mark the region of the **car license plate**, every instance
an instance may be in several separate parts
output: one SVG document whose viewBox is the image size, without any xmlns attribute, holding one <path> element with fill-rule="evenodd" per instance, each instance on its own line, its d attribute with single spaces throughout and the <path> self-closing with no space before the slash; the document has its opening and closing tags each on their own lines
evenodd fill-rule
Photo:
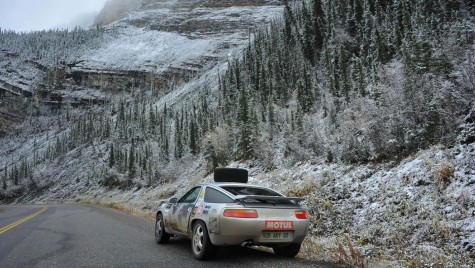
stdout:
<svg viewBox="0 0 475 268">
<path fill-rule="evenodd" d="M 281 240 L 288 241 L 286 240 L 291 240 L 292 236 L 292 232 L 285 232 L 279 231 L 281 232 L 262 232 L 261 239 L 261 241 L 270 241 Z"/>
</svg>

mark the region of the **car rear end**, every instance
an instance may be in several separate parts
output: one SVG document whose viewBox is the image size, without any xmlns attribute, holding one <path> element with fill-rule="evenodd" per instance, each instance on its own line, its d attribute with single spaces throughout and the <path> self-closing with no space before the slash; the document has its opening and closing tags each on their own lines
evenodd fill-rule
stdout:
<svg viewBox="0 0 475 268">
<path fill-rule="evenodd" d="M 271 246 L 276 245 L 281 245 L 300 244 L 308 233 L 309 217 L 307 210 L 303 208 L 297 203 L 303 199 L 286 197 L 270 189 L 261 187 L 245 185 L 222 185 L 222 189 L 232 194 L 235 203 L 225 205 L 219 210 L 217 221 L 213 226 L 210 236 L 214 245 L 238 245 L 242 244 Z"/>
<path fill-rule="evenodd" d="M 278 244 L 286 245 L 289 244 L 300 244 L 304 239 L 308 231 L 309 221 L 307 211 L 299 208 L 277 208 L 253 207 L 253 208 L 230 206 L 223 209 L 219 219 L 219 233 L 215 233 L 211 235 L 212 243 L 218 245 L 242 245 L 240 244 L 270 246 Z"/>
</svg>

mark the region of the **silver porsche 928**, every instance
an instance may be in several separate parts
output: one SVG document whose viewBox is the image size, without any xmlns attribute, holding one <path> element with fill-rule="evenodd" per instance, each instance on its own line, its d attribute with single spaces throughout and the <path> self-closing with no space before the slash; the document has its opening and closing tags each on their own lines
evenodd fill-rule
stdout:
<svg viewBox="0 0 475 268">
<path fill-rule="evenodd" d="M 217 246 L 243 245 L 248 246 L 258 245 L 272 247 L 275 254 L 290 257 L 296 256 L 308 231 L 309 223 L 309 216 L 308 211 L 299 205 L 301 198 L 287 197 L 271 189 L 254 185 L 247 184 L 248 178 L 248 173 L 246 169 L 226 168 L 217 168 L 214 173 L 214 183 L 204 183 L 191 188 L 181 199 L 173 198 L 161 205 L 156 215 L 155 237 L 158 244 L 167 243 L 174 236 L 185 237 L 191 239 L 193 256 L 200 260 L 212 257 Z"/>
</svg>

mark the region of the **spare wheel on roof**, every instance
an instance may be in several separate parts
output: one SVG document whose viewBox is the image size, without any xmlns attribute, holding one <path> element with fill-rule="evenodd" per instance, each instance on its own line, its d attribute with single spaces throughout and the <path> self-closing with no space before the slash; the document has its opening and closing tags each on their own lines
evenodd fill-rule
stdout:
<svg viewBox="0 0 475 268">
<path fill-rule="evenodd" d="M 248 181 L 248 172 L 246 169 L 234 168 L 216 168 L 214 172 L 214 181 L 217 182 L 228 182 L 247 183 Z"/>
</svg>

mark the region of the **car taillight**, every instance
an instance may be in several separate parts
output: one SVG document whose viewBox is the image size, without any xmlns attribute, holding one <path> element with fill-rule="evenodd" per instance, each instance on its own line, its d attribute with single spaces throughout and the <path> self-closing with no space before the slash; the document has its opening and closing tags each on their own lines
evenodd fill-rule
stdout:
<svg viewBox="0 0 475 268">
<path fill-rule="evenodd" d="M 223 214 L 225 217 L 244 218 L 258 218 L 258 215 L 257 210 L 253 209 L 225 209 Z"/>
<path fill-rule="evenodd" d="M 309 217 L 309 215 L 307 211 L 295 211 L 294 213 L 297 219 L 308 219 Z"/>
</svg>

